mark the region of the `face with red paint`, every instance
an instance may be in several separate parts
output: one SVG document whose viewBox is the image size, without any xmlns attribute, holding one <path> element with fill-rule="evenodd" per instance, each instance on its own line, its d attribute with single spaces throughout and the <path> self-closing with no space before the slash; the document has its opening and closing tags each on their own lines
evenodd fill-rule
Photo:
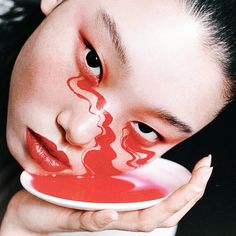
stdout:
<svg viewBox="0 0 236 236">
<path fill-rule="evenodd" d="M 57 7 L 50 0 L 42 0 L 42 9 L 48 16 L 28 40 L 20 52 L 12 74 L 8 114 L 7 137 L 10 150 L 18 162 L 27 170 L 31 172 L 43 173 L 47 172 L 72 173 L 91 176 L 105 174 L 111 175 L 139 167 L 165 152 L 198 131 L 211 121 L 224 104 L 223 93 L 223 73 L 209 48 L 204 47 L 205 30 L 199 22 L 185 12 L 178 2 L 173 0 L 163 1 L 151 0 L 147 6 L 144 0 L 136 1 L 85 1 L 67 0 Z"/>
</svg>

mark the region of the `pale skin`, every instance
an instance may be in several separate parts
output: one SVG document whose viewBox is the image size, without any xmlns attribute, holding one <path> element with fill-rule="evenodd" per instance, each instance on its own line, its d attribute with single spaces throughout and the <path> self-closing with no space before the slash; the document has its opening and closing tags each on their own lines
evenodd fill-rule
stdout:
<svg viewBox="0 0 236 236">
<path fill-rule="evenodd" d="M 77 172 L 76 158 L 86 145 L 91 143 L 97 131 L 93 123 L 89 124 L 85 132 L 79 128 L 88 117 L 88 113 L 71 93 L 65 85 L 67 77 L 80 74 L 86 76 L 81 71 L 80 66 L 75 57 L 85 57 L 86 49 L 77 52 L 78 32 L 83 34 L 93 47 L 106 68 L 100 83 L 98 89 L 107 99 L 114 119 L 123 122 L 144 123 L 153 129 L 147 138 L 155 139 L 155 144 L 150 148 L 160 155 L 197 132 L 214 119 L 215 114 L 224 106 L 223 89 L 223 74 L 220 67 L 209 48 L 203 46 L 204 32 L 202 26 L 185 13 L 175 0 L 150 1 L 148 6 L 144 1 L 90 1 L 81 1 L 69 0 L 58 6 L 62 1 L 41 0 L 41 8 L 47 18 L 25 45 L 18 58 L 13 72 L 11 85 L 7 131 L 9 149 L 18 162 L 29 172 L 46 172 L 31 159 L 25 147 L 25 128 L 29 127 L 48 137 L 67 153 L 73 166 L 72 172 Z M 15 195 L 9 205 L 1 227 L 0 235 L 46 235 L 51 232 L 88 230 L 93 231 L 108 229 L 114 229 L 136 231 L 150 231 L 158 227 L 170 227 L 176 225 L 180 220 L 202 196 L 212 171 L 211 164 L 211 157 L 205 157 L 198 162 L 193 170 L 191 180 L 158 205 L 144 210 L 128 212 L 118 212 L 110 210 L 91 212 L 78 211 L 55 206 L 40 200 L 23 190 Z M 106 28 L 100 24 L 96 26 L 97 14 L 101 9 L 114 19 L 127 57 L 121 59 Z M 163 118 L 161 111 L 167 111 L 179 121 L 174 124 Z M 88 70 L 96 78 L 99 70 Z M 153 116 L 154 106 L 159 116 Z M 115 122 L 114 131 L 119 126 Z M 122 105 L 126 101 L 125 111 Z M 139 101 L 140 93 L 143 98 Z M 206 104 L 206 100 L 213 101 Z"/>
</svg>

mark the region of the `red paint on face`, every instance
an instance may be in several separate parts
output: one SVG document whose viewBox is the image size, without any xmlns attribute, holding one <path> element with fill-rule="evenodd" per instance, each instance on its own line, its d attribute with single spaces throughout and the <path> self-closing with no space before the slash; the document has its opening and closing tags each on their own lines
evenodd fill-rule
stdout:
<svg viewBox="0 0 236 236">
<path fill-rule="evenodd" d="M 126 175 L 112 176 L 103 176 L 92 178 L 80 177 L 82 176 L 68 175 L 46 176 L 32 175 L 31 183 L 33 187 L 39 191 L 48 195 L 70 200 L 81 201 L 86 202 L 109 203 L 125 203 L 146 201 L 151 200 L 158 199 L 164 197 L 168 194 L 167 190 L 153 182 L 149 180 L 144 178 L 134 177 L 131 175 Z"/>
<path fill-rule="evenodd" d="M 122 148 L 132 156 L 132 159 L 127 162 L 127 165 L 132 167 L 137 168 L 145 164 L 150 160 L 152 159 L 152 158 L 155 154 L 155 152 L 145 149 L 141 146 L 139 142 L 140 142 L 139 138 L 137 136 L 139 135 L 133 135 L 132 128 L 130 124 L 128 124 L 123 130 L 123 136 L 122 134 L 121 142 Z"/>
<path fill-rule="evenodd" d="M 112 130 L 109 126 L 113 119 L 111 115 L 107 111 L 103 110 L 106 103 L 105 98 L 93 88 L 96 84 L 90 80 L 86 79 L 71 78 L 67 82 L 70 88 L 76 95 L 82 99 L 86 100 L 89 104 L 89 112 L 94 115 L 99 116 L 98 126 L 101 130 L 101 133 L 95 137 L 95 147 L 84 152 L 82 157 L 84 166 L 87 172 L 85 175 L 87 176 L 110 175 L 117 175 L 122 173 L 112 165 L 112 160 L 117 157 L 116 152 L 111 148 L 111 144 L 115 141 L 116 136 Z M 96 104 L 93 104 L 89 98 L 82 94 L 84 90 L 93 95 L 97 98 Z M 72 82 L 76 82 L 77 87 L 75 91 L 75 89 L 72 84 Z M 81 90 L 82 91 L 77 91 L 77 88 Z"/>
<path fill-rule="evenodd" d="M 88 102 L 89 104 L 89 111 L 91 114 L 99 117 L 99 121 L 97 125 L 101 130 L 101 133 L 95 137 L 95 146 L 89 149 L 84 152 L 82 157 L 82 161 L 86 170 L 85 176 L 105 176 L 119 175 L 122 171 L 115 167 L 112 162 L 116 158 L 121 158 L 122 160 L 122 155 L 129 155 L 127 156 L 123 156 L 125 160 L 129 160 L 125 163 L 129 168 L 126 169 L 136 168 L 141 166 L 148 162 L 155 154 L 154 152 L 149 150 L 145 149 L 145 143 L 142 145 L 138 139 L 132 134 L 131 129 L 132 129 L 131 125 L 127 125 L 123 130 L 123 134 L 121 140 L 121 148 L 126 152 L 120 154 L 115 152 L 111 145 L 116 139 L 116 135 L 111 128 L 110 125 L 113 120 L 112 116 L 109 112 L 105 110 L 106 101 L 103 95 L 102 95 L 97 91 L 95 89 L 97 83 L 91 80 L 80 77 L 72 77 L 67 82 L 69 87 L 75 95 Z M 95 96 L 96 100 L 94 103 L 90 96 Z"/>
</svg>

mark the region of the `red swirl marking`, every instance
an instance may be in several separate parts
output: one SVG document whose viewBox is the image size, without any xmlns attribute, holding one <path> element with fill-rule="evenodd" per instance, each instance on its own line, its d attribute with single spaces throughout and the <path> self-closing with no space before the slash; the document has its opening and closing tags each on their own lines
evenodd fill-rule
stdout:
<svg viewBox="0 0 236 236">
<path fill-rule="evenodd" d="M 127 165 L 133 167 L 133 168 L 137 168 L 147 163 L 154 157 L 155 153 L 155 152 L 148 150 L 144 149 L 137 141 L 132 135 L 131 129 L 132 129 L 131 125 L 129 123 L 123 130 L 123 134 L 121 140 L 121 144 L 122 148 L 132 156 L 132 159 L 127 162 Z"/>
<path fill-rule="evenodd" d="M 89 106 L 89 111 L 91 114 L 99 117 L 99 120 L 97 126 L 101 129 L 101 133 L 95 137 L 95 144 L 92 148 L 85 150 L 82 156 L 82 162 L 86 170 L 86 174 L 83 176 L 104 176 L 119 175 L 122 171 L 115 167 L 112 162 L 117 157 L 117 153 L 110 145 L 115 142 L 116 136 L 110 126 L 113 120 L 112 116 L 109 112 L 105 110 L 106 101 L 103 95 L 94 89 L 97 85 L 96 83 L 82 77 L 73 77 L 68 79 L 67 83 L 71 91 L 75 94 L 80 98 L 88 102 Z M 124 159 L 123 164 L 126 160 L 127 169 L 132 169 L 137 168 L 147 163 L 155 154 L 155 152 L 145 149 L 141 143 L 135 138 L 131 131 L 132 127 L 128 124 L 123 130 L 120 147 L 126 152 L 120 154 L 118 158 L 122 158 L 121 163 Z M 94 103 L 91 97 L 95 96 L 96 100 Z"/>
<path fill-rule="evenodd" d="M 110 125 L 113 119 L 110 113 L 104 110 L 104 107 L 106 103 L 105 98 L 93 88 L 95 85 L 92 81 L 83 78 L 73 77 L 68 80 L 68 84 L 70 88 L 76 95 L 82 99 L 86 100 L 89 104 L 89 112 L 94 115 L 98 115 L 99 117 L 98 127 L 101 129 L 101 133 L 95 137 L 95 146 L 90 149 L 85 151 L 83 154 L 82 160 L 87 172 L 84 176 L 105 175 L 116 175 L 122 173 L 112 165 L 112 160 L 117 157 L 116 152 L 111 148 L 111 144 L 115 141 L 116 137 L 109 125 Z M 97 98 L 96 104 L 94 105 L 89 98 L 82 94 L 86 91 L 93 95 Z M 76 82 L 77 87 L 74 87 L 72 82 Z"/>
</svg>

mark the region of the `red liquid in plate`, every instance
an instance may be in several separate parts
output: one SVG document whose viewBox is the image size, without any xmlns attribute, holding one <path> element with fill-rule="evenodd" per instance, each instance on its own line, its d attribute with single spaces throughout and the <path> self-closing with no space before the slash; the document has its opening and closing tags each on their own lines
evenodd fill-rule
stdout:
<svg viewBox="0 0 236 236">
<path fill-rule="evenodd" d="M 31 184 L 33 188 L 42 193 L 52 196 L 70 200 L 81 201 L 85 202 L 108 203 L 125 203 L 147 201 L 161 198 L 165 197 L 168 193 L 163 187 L 159 186 L 151 181 L 147 179 L 135 177 L 128 175 L 104 177 L 100 177 L 88 178 L 79 176 L 71 175 L 42 176 L 38 175 L 31 175 L 32 177 Z"/>
</svg>

